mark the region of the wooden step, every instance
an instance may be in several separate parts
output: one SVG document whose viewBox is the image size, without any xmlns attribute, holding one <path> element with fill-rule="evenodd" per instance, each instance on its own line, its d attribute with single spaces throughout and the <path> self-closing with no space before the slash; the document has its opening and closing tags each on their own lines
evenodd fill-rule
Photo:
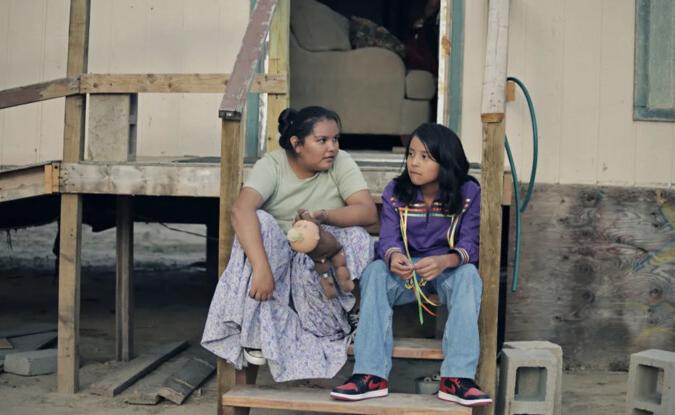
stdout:
<svg viewBox="0 0 675 415">
<path fill-rule="evenodd" d="M 222 397 L 223 406 L 288 410 L 306 412 L 319 412 L 353 414 L 416 415 L 441 414 L 450 415 L 471 415 L 471 409 L 453 403 L 442 401 L 433 395 L 425 395 L 393 393 L 386 397 L 353 402 L 337 401 L 330 398 L 328 390 L 293 387 L 242 385 L 236 385 Z"/>
<path fill-rule="evenodd" d="M 396 358 L 418 359 L 427 360 L 443 360 L 443 355 L 441 347 L 441 339 L 411 338 L 395 338 L 394 341 L 393 357 Z M 350 345 L 348 349 L 348 354 L 353 355 L 353 345 Z"/>
</svg>

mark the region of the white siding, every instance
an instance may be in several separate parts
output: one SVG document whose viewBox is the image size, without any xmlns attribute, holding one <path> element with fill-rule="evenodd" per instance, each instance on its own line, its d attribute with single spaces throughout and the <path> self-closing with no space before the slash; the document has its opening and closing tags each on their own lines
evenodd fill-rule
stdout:
<svg viewBox="0 0 675 415">
<path fill-rule="evenodd" d="M 675 178 L 675 123 L 633 121 L 634 26 L 635 0 L 520 0 L 511 2 L 509 45 L 509 74 L 523 80 L 530 90 L 537 111 L 540 136 L 538 181 L 550 183 L 575 183 L 650 186 L 671 186 Z M 487 2 L 467 0 L 465 22 L 466 35 L 461 134 L 471 161 L 479 161 L 481 153 L 480 92 L 484 60 Z M 507 103 L 507 133 L 513 150 L 521 180 L 526 181 L 531 164 L 530 123 L 523 97 L 518 93 L 516 102 Z"/>
<path fill-rule="evenodd" d="M 222 73 L 231 71 L 248 21 L 250 0 L 92 0 L 89 58 L 89 73 Z M 0 0 L 0 89 L 65 77 L 69 0 Z M 138 155 L 218 155 L 220 128 L 217 110 L 222 94 L 143 94 L 139 98 Z M 61 158 L 63 126 L 63 98 L 0 111 L 0 165 L 16 165 Z"/>
</svg>

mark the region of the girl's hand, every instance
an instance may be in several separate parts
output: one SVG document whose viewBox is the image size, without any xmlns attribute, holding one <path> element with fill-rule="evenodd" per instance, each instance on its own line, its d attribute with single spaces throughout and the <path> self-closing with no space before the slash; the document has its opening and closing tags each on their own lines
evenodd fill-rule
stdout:
<svg viewBox="0 0 675 415">
<path fill-rule="evenodd" d="M 249 296 L 254 299 L 260 301 L 265 301 L 272 298 L 274 287 L 274 279 L 271 271 L 268 267 L 262 271 L 253 269 L 251 288 L 249 292 Z"/>
<path fill-rule="evenodd" d="M 393 253 L 390 259 L 390 271 L 401 279 L 406 280 L 410 279 L 414 268 L 413 265 L 408 258 L 404 255 L 397 252 Z"/>
<path fill-rule="evenodd" d="M 432 280 L 442 273 L 445 269 L 449 267 L 447 255 L 442 255 L 438 256 L 434 256 L 426 257 L 421 259 L 416 263 L 414 267 L 417 274 L 422 278 L 428 281 Z"/>
</svg>

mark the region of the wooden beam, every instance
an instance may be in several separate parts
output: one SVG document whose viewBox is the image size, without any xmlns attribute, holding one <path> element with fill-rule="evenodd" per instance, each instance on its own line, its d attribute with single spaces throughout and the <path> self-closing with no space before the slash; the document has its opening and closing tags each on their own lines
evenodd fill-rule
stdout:
<svg viewBox="0 0 675 415">
<path fill-rule="evenodd" d="M 79 348 L 80 287 L 81 222 L 82 216 L 82 201 L 80 195 L 61 195 L 60 244 L 59 262 L 58 337 L 57 390 L 62 393 L 75 393 L 79 388 Z M 89 28 L 91 0 L 71 0 L 70 9 L 67 66 L 66 77 L 78 77 L 87 71 Z M 84 146 L 84 127 L 86 108 L 86 101 L 82 95 L 67 96 L 65 105 L 63 162 L 76 162 L 82 159 Z"/>
<path fill-rule="evenodd" d="M 133 215 L 133 200 L 131 196 L 117 196 L 116 211 L 116 330 L 116 359 L 120 361 L 128 361 L 133 358 L 134 340 L 134 280 L 133 257 L 133 245 L 134 241 L 133 232 L 134 228 Z"/>
<path fill-rule="evenodd" d="M 220 165 L 215 163 L 161 163 L 143 162 L 129 163 L 88 161 L 83 163 L 64 163 L 60 165 L 60 180 L 55 186 L 54 191 L 60 191 L 64 193 L 79 193 L 156 196 L 219 197 Z M 378 201 L 386 184 L 398 174 L 397 169 L 363 167 L 362 171 L 371 193 Z M 504 187 L 503 204 L 510 205 L 512 193 L 511 176 L 509 172 L 503 172 Z M 471 169 L 470 174 L 480 180 L 480 169 Z M 247 165 L 244 169 L 243 178 L 247 176 L 251 166 Z M 0 173 L 0 189 L 1 190 L 3 177 Z M 0 190 L 0 200 L 2 200 L 3 193 Z M 55 172 L 55 180 L 59 177 Z"/>
<path fill-rule="evenodd" d="M 82 74 L 80 85 L 80 92 L 89 94 L 110 93 L 222 93 L 229 81 L 230 74 L 196 74 Z M 288 87 L 285 75 L 274 75 L 256 74 L 251 85 L 251 92 L 276 94 L 285 93 Z"/>
<path fill-rule="evenodd" d="M 501 206 L 503 186 L 504 140 L 504 122 L 496 123 L 488 123 L 483 125 L 483 149 L 482 160 L 483 172 L 481 178 L 481 215 L 480 238 L 480 272 L 483 282 L 483 287 L 479 325 L 481 351 L 477 376 L 480 384 L 491 397 L 495 398 L 496 388 L 497 328 L 498 315 L 502 213 Z M 494 414 L 494 405 L 477 410 L 481 414 Z"/>
<path fill-rule="evenodd" d="M 219 193 L 220 169 L 218 163 L 200 165 L 183 163 L 165 164 L 154 164 L 144 165 L 140 163 L 98 162 L 100 163 L 64 163 L 61 167 L 61 192 L 66 193 L 79 193 L 159 196 L 218 197 Z"/>
<path fill-rule="evenodd" d="M 243 174 L 243 162 L 244 138 L 242 134 L 241 122 L 223 119 L 221 129 L 221 154 L 219 195 L 220 195 L 219 215 L 218 276 L 222 275 L 229 259 L 234 236 L 234 231 L 231 221 L 232 207 L 239 193 Z M 219 397 L 233 386 L 235 382 L 235 369 L 219 358 L 217 362 L 218 393 Z M 223 413 L 222 405 L 218 403 L 218 412 Z"/>
<path fill-rule="evenodd" d="M 48 193 L 52 193 L 46 190 L 45 183 L 46 178 L 45 173 L 45 165 L 40 164 L 33 166 L 27 167 L 0 172 L 0 202 L 4 202 L 42 195 Z"/>
<path fill-rule="evenodd" d="M 496 390 L 497 324 L 498 320 L 502 213 L 501 205 L 503 200 L 504 182 L 505 98 L 508 45 L 509 0 L 489 0 L 487 39 L 482 101 L 482 111 L 481 118 L 483 123 L 482 136 L 481 187 L 480 270 L 483 281 L 483 288 L 479 326 L 481 349 L 477 378 L 485 391 L 495 398 Z M 494 415 L 495 405 L 475 409 L 473 414 Z"/>
<path fill-rule="evenodd" d="M 290 0 L 279 0 L 277 7 L 271 22 L 270 35 L 268 58 L 268 72 L 270 75 L 285 76 L 290 73 L 290 58 L 289 54 L 290 30 Z M 268 96 L 267 105 L 266 146 L 268 151 L 274 150 L 279 148 L 278 138 L 278 117 L 284 109 L 290 106 L 290 76 L 287 77 L 289 81 L 286 85 L 286 89 L 279 94 Z"/>
<path fill-rule="evenodd" d="M 251 16 L 239 50 L 231 76 L 219 109 L 220 118 L 231 120 L 237 120 L 241 119 L 252 81 L 256 75 L 258 61 L 269 30 L 270 24 L 277 0 L 258 0 Z"/>
<path fill-rule="evenodd" d="M 80 82 L 78 77 L 69 77 L 8 89 L 0 91 L 0 109 L 8 108 L 20 105 L 79 94 L 80 90 Z"/>
<path fill-rule="evenodd" d="M 509 0 L 490 0 L 489 4 L 486 49 L 486 54 L 482 95 L 481 115 L 483 122 L 500 122 L 503 118 L 505 110 L 505 89 L 507 74 L 508 25 L 509 21 Z"/>
</svg>

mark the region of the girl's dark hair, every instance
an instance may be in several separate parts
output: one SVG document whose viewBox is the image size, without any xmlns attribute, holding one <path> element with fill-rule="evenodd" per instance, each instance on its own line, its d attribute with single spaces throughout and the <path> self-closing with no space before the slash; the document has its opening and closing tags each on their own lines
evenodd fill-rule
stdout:
<svg viewBox="0 0 675 415">
<path fill-rule="evenodd" d="M 434 123 L 423 123 L 413 133 L 412 137 L 418 137 L 426 147 L 430 155 L 440 166 L 438 181 L 439 181 L 439 193 L 438 200 L 441 204 L 443 213 L 450 215 L 460 213 L 463 207 L 461 188 L 466 181 L 475 179 L 469 175 L 469 164 L 459 137 L 450 129 L 442 125 Z M 405 205 L 410 205 L 414 203 L 419 189 L 411 181 L 406 163 L 402 174 L 395 179 L 394 196 Z M 406 159 L 409 152 L 411 139 L 406 148 Z"/>
<path fill-rule="evenodd" d="M 341 128 L 341 122 L 339 116 L 335 112 L 319 106 L 310 106 L 297 111 L 291 108 L 287 108 L 279 115 L 278 122 L 278 130 L 280 134 L 279 141 L 280 146 L 289 152 L 293 154 L 293 147 L 291 143 L 290 138 L 294 136 L 298 137 L 300 143 L 304 143 L 304 138 L 311 134 L 316 123 L 323 120 L 332 120 L 336 122 L 340 130 Z"/>
</svg>

